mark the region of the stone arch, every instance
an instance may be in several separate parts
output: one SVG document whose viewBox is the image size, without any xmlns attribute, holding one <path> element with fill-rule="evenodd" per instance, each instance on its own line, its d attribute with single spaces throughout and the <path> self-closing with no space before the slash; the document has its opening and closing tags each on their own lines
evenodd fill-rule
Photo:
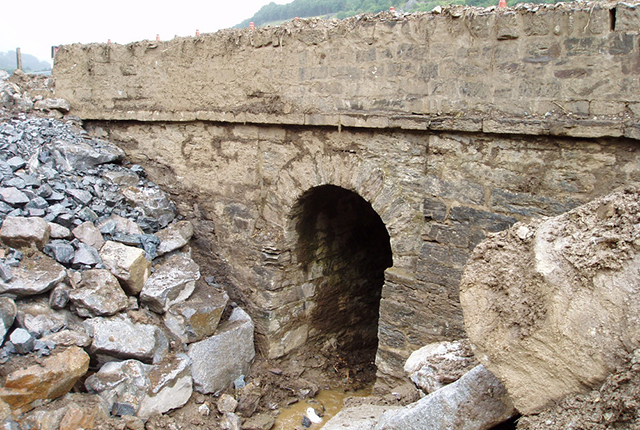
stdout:
<svg viewBox="0 0 640 430">
<path fill-rule="evenodd" d="M 378 320 L 385 270 L 393 264 L 390 237 L 383 222 L 370 203 L 353 191 L 334 185 L 322 185 L 311 188 L 302 194 L 292 209 L 291 218 L 297 239 L 293 252 L 293 269 L 298 271 L 298 278 L 303 282 L 300 287 L 307 298 L 307 312 L 308 342 L 319 347 L 329 345 L 333 346 L 345 357 L 350 357 L 363 363 L 373 363 L 378 345 Z"/>
<path fill-rule="evenodd" d="M 310 190 L 326 186 L 338 187 L 357 196 L 367 203 L 386 229 L 394 267 L 410 272 L 415 270 L 414 266 L 420 247 L 420 223 L 414 221 L 422 216 L 420 203 L 407 199 L 399 179 L 391 175 L 380 160 L 364 159 L 356 154 L 346 152 L 328 153 L 317 152 L 294 160 L 279 170 L 273 180 L 274 188 L 265 199 L 263 218 L 273 226 L 272 242 L 287 263 L 278 268 L 279 273 L 270 287 L 274 292 L 268 294 L 273 305 L 266 316 L 264 333 L 267 341 L 266 354 L 271 358 L 283 356 L 303 346 L 308 347 L 318 333 L 313 324 L 315 293 L 307 282 L 308 275 L 297 251 L 299 235 L 297 227 L 300 201 Z"/>
</svg>

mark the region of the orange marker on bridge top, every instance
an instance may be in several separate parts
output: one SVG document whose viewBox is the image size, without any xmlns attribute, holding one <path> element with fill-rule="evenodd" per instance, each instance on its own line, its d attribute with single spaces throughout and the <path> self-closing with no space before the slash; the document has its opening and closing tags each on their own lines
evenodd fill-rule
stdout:
<svg viewBox="0 0 640 430">
<path fill-rule="evenodd" d="M 498 6 L 499 7 L 507 7 L 507 3 L 506 0 L 500 0 Z"/>
</svg>

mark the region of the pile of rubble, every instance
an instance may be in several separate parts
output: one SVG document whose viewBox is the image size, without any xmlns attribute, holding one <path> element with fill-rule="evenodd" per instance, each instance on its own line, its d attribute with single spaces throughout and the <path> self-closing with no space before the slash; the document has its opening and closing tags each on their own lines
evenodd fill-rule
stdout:
<svg viewBox="0 0 640 430">
<path fill-rule="evenodd" d="M 0 78 L 2 103 L 14 111 L 2 111 L 0 126 L 0 316 L 1 363 L 0 419 L 7 428 L 93 428 L 96 423 L 114 422 L 115 428 L 141 428 L 149 417 L 183 406 L 191 397 L 194 389 L 201 393 L 219 393 L 234 383 L 238 388 L 244 385 L 243 379 L 254 356 L 253 323 L 212 278 L 201 279 L 199 267 L 192 259 L 189 243 L 194 230 L 190 222 L 177 218 L 175 207 L 164 192 L 146 178 L 141 166 L 124 167 L 124 152 L 109 142 L 90 138 L 75 122 L 15 113 L 27 109 L 22 93 Z M 55 118 L 68 109 L 61 100 L 35 100 Z M 239 422 L 232 410 L 227 412 L 227 421 Z"/>
</svg>

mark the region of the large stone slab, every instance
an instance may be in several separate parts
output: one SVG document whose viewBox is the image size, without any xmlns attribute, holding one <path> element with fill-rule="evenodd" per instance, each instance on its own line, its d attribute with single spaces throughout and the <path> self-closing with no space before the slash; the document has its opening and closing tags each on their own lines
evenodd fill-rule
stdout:
<svg viewBox="0 0 640 430">
<path fill-rule="evenodd" d="M 191 344 L 187 352 L 192 361 L 192 374 L 196 390 L 201 393 L 217 393 L 224 389 L 240 376 L 247 373 L 251 361 L 255 355 L 253 340 L 254 325 L 248 314 L 237 306 L 232 313 L 229 320 L 220 325 L 216 333 L 207 339 Z"/>
<path fill-rule="evenodd" d="M 14 248 L 29 247 L 33 246 L 41 250 L 48 241 L 50 236 L 50 226 L 43 218 L 35 217 L 14 217 L 8 216 L 3 222 L 0 231 L 0 237 L 5 244 Z"/>
<path fill-rule="evenodd" d="M 77 286 L 77 288 L 70 291 L 69 298 L 72 304 L 72 309 L 79 315 L 83 317 L 110 316 L 115 314 L 127 308 L 129 301 L 127 296 L 121 287 L 117 279 L 110 271 L 103 269 L 95 269 L 85 271 L 81 273 L 81 281 Z"/>
<path fill-rule="evenodd" d="M 449 342 L 445 341 L 427 345 L 413 352 L 405 363 L 404 369 L 416 386 L 427 395 L 457 380 L 478 364 L 467 339 Z"/>
<path fill-rule="evenodd" d="M 19 296 L 25 296 L 44 293 L 51 289 L 60 282 L 65 279 L 67 275 L 65 267 L 57 263 L 53 259 L 42 253 L 37 252 L 32 254 L 25 256 L 18 267 L 12 269 L 12 277 L 8 282 L 0 281 L 0 293 L 4 293 L 15 294 Z"/>
<path fill-rule="evenodd" d="M 388 411 L 400 410 L 401 406 L 379 405 L 371 405 L 365 404 L 352 407 L 346 407 L 341 410 L 333 417 L 322 426 L 323 430 L 373 430 L 381 416 Z"/>
<path fill-rule="evenodd" d="M 142 289 L 145 282 L 149 278 L 151 267 L 151 263 L 145 258 L 144 251 L 140 248 L 124 245 L 118 242 L 108 241 L 101 247 L 100 256 L 104 264 L 122 283 L 123 288 L 131 295 L 137 295 Z"/>
<path fill-rule="evenodd" d="M 147 279 L 140 293 L 140 302 L 149 306 L 149 309 L 157 313 L 164 313 L 168 308 L 174 304 L 182 302 L 188 298 L 194 291 L 196 282 L 200 277 L 199 267 L 192 259 L 181 256 L 173 256 L 161 265 L 155 267 L 154 273 Z"/>
<path fill-rule="evenodd" d="M 508 230 L 497 234 L 478 245 L 465 269 L 460 288 L 460 299 L 464 312 L 466 331 L 480 361 L 504 382 L 518 410 L 525 415 L 535 413 L 571 393 L 584 391 L 599 385 L 624 359 L 626 352 L 640 347 L 640 301 L 636 300 L 640 292 L 640 241 L 638 234 L 640 223 L 640 186 L 631 186 L 626 189 L 596 200 L 557 217 L 514 226 Z"/>
<path fill-rule="evenodd" d="M 21 413 L 29 410 L 36 406 L 43 400 L 54 399 L 68 392 L 75 384 L 77 380 L 87 372 L 89 364 L 89 356 L 81 348 L 71 347 L 55 353 L 51 356 L 44 359 L 40 365 L 34 365 L 13 372 L 7 376 L 4 385 L 0 390 L 0 399 L 9 404 L 14 411 Z"/>
<path fill-rule="evenodd" d="M 165 324 L 171 331 L 175 335 L 184 343 L 193 343 L 204 339 L 214 334 L 217 328 L 221 317 L 227 305 L 229 298 L 225 291 L 210 287 L 199 285 L 195 293 L 188 301 L 176 304 L 169 308 L 164 317 Z"/>
<path fill-rule="evenodd" d="M 193 224 L 189 221 L 180 221 L 170 225 L 156 233 L 156 234 L 160 240 L 160 244 L 157 250 L 158 255 L 162 255 L 169 252 L 179 249 L 187 244 L 193 235 L 194 231 Z"/>
<path fill-rule="evenodd" d="M 147 365 L 136 360 L 130 360 L 106 363 L 98 372 L 87 379 L 85 385 L 90 392 L 96 393 L 106 400 L 110 410 L 117 415 L 133 414 L 145 420 L 152 416 L 157 415 L 182 406 L 188 401 L 192 393 L 192 381 L 190 371 L 190 360 L 184 353 L 170 357 L 157 365 Z"/>
<path fill-rule="evenodd" d="M 93 341 L 90 348 L 91 353 L 105 355 L 114 359 L 134 359 L 148 363 L 161 361 L 168 350 L 168 341 L 160 329 L 154 325 L 135 323 L 125 316 L 119 315 L 109 318 L 96 317 L 85 321 L 86 328 L 93 337 Z"/>
<path fill-rule="evenodd" d="M 503 422 L 515 415 L 516 411 L 504 387 L 497 378 L 482 366 L 478 365 L 457 381 L 445 387 L 398 411 L 391 411 L 383 414 L 374 430 L 485 430 Z"/>
</svg>

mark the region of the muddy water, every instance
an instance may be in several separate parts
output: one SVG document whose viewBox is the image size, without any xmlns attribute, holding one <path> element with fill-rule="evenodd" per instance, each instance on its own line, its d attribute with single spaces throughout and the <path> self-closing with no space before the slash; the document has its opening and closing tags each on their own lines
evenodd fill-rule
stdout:
<svg viewBox="0 0 640 430">
<path fill-rule="evenodd" d="M 312 430 L 318 430 L 332 417 L 340 411 L 343 405 L 344 398 L 348 396 L 366 396 L 371 395 L 371 388 L 367 388 L 356 392 L 350 392 L 346 393 L 341 390 L 320 390 L 315 398 L 301 401 L 280 410 L 280 413 L 276 419 L 276 423 L 272 430 L 284 430 L 305 429 L 302 425 L 302 420 L 307 408 L 312 406 L 319 413 L 324 410 L 323 422 L 317 424 L 313 424 L 307 429 Z"/>
</svg>

